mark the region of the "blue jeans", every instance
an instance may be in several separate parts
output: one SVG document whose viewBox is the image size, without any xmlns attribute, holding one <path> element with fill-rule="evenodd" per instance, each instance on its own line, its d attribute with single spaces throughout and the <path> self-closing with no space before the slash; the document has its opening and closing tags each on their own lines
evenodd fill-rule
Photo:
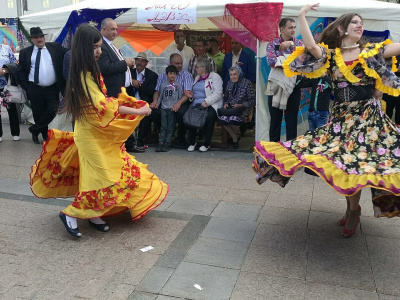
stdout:
<svg viewBox="0 0 400 300">
<path fill-rule="evenodd" d="M 327 123 L 329 115 L 329 111 L 311 111 L 308 116 L 309 128 L 309 130 L 315 130 L 315 129 L 325 125 Z"/>
</svg>

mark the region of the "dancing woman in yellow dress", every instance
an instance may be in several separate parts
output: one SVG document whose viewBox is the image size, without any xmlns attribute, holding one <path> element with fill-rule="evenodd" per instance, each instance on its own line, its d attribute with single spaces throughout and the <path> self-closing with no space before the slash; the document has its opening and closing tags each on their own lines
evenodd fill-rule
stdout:
<svg viewBox="0 0 400 300">
<path fill-rule="evenodd" d="M 73 203 L 63 210 L 59 215 L 69 233 L 77 238 L 81 236 L 76 219 L 89 219 L 89 223 L 101 231 L 108 231 L 110 226 L 99 217 L 116 215 L 129 209 L 132 219 L 137 220 L 162 203 L 168 192 L 168 185 L 147 170 L 147 166 L 137 161 L 125 151 L 124 142 L 133 131 L 143 117 L 152 113 L 146 102 L 137 100 L 127 95 L 123 87 L 118 99 L 106 96 L 106 89 L 96 61 L 101 53 L 102 36 L 96 28 L 85 25 L 78 28 L 73 39 L 72 52 L 66 91 L 66 112 L 75 120 L 74 133 L 55 130 L 50 130 L 48 139 L 44 144 L 41 156 L 32 167 L 31 177 L 31 189 L 36 196 L 42 198 L 75 196 Z"/>
<path fill-rule="evenodd" d="M 319 38 L 320 43 L 316 44 L 310 31 L 305 16 L 308 11 L 317 9 L 318 4 L 304 6 L 299 13 L 300 30 L 305 47 L 298 47 L 283 64 L 284 71 L 287 76 L 303 75 L 309 78 L 320 77 L 327 72 L 333 81 L 334 99 L 330 118 L 327 124 L 287 142 L 274 143 L 261 141 L 256 143 L 254 167 L 257 182 L 261 183 L 269 179 L 284 187 L 288 182 L 290 177 L 301 167 L 311 169 L 339 193 L 346 196 L 347 208 L 344 217 L 337 223 L 344 227 L 342 233 L 343 237 L 351 237 L 355 232 L 360 222 L 361 208 L 359 204 L 361 189 L 371 187 L 375 217 L 392 217 L 400 215 L 400 129 L 382 111 L 380 102 L 375 96 L 376 90 L 395 96 L 400 95 L 400 79 L 395 76 L 392 57 L 400 53 L 400 44 L 387 41 L 371 45 L 362 45 L 363 23 L 361 16 L 354 13 L 342 15 L 325 29 Z"/>
</svg>

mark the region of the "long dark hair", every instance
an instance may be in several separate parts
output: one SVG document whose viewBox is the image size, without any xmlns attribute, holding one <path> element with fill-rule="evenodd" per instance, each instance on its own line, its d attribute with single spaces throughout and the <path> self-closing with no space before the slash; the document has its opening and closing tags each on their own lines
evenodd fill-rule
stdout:
<svg viewBox="0 0 400 300">
<path fill-rule="evenodd" d="M 342 45 L 342 41 L 346 35 L 341 35 L 338 29 L 339 25 L 345 32 L 348 27 L 354 16 L 358 16 L 362 21 L 363 19 L 359 14 L 355 13 L 349 13 L 343 15 L 339 17 L 333 22 L 328 25 L 323 31 L 321 35 L 319 36 L 318 41 L 327 44 L 330 49 L 340 48 Z M 361 49 L 363 46 L 363 42 L 361 38 L 358 42 Z"/>
<path fill-rule="evenodd" d="M 86 80 L 86 74 L 90 72 L 100 91 L 101 90 L 100 81 L 100 70 L 94 56 L 94 44 L 98 42 L 102 39 L 102 35 L 95 27 L 88 25 L 82 25 L 77 30 L 73 38 L 71 52 L 71 58 L 69 66 L 68 74 L 65 97 L 65 112 L 75 121 L 86 117 L 90 107 L 93 103 Z M 83 81 L 80 79 L 83 74 Z"/>
</svg>

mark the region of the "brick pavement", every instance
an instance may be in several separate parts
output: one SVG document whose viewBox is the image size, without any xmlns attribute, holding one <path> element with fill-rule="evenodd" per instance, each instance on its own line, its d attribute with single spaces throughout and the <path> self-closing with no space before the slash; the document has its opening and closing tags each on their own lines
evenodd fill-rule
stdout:
<svg viewBox="0 0 400 300">
<path fill-rule="evenodd" d="M 107 219 L 112 229 L 107 233 L 97 232 L 84 221 L 79 222 L 83 238 L 75 240 L 69 236 L 58 218 L 58 212 L 69 203 L 68 199 L 37 199 L 30 193 L 28 176 L 30 167 L 41 151 L 41 147 L 32 143 L 25 124 L 21 126 L 22 134 L 20 142 L 12 142 L 7 124 L 3 124 L 4 134 L 0 149 L 0 299 L 219 299 L 376 299 L 387 300 L 400 299 L 400 260 L 396 257 L 400 247 L 400 220 L 379 220 L 373 217 L 368 191 L 364 191 L 361 202 L 363 208 L 361 226 L 353 238 L 345 239 L 340 236 L 341 228 L 334 223 L 340 218 L 344 208 L 344 198 L 333 191 L 321 180 L 299 172 L 284 190 L 269 182 L 259 187 L 253 180 L 250 153 L 211 151 L 204 153 L 173 149 L 168 153 L 157 153 L 151 148 L 145 153 L 137 155 L 138 160 L 150 164 L 150 170 L 170 184 L 170 195 L 159 208 L 140 221 L 130 222 L 129 213 Z M 143 253 L 139 250 L 149 244 L 155 249 Z M 194 288 L 195 283 L 201 286 L 201 290 Z"/>
</svg>

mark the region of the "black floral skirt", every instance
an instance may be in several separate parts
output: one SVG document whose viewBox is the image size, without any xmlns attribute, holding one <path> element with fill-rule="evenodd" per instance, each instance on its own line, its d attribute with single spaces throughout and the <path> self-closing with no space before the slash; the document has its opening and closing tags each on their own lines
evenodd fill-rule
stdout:
<svg viewBox="0 0 400 300">
<path fill-rule="evenodd" d="M 255 149 L 255 159 L 253 163 L 253 168 L 256 173 L 256 180 L 260 184 L 269 179 L 284 187 L 292 176 L 299 168 L 304 167 L 311 169 L 340 194 L 347 196 L 354 195 L 362 189 L 368 187 L 372 188 L 372 200 L 376 217 L 391 217 L 400 215 L 400 128 L 390 120 L 382 110 L 380 101 L 375 99 L 366 100 L 340 103 L 335 102 L 332 109 L 330 118 L 327 124 L 313 131 L 309 131 L 293 140 L 275 143 L 271 142 L 256 142 Z"/>
</svg>

